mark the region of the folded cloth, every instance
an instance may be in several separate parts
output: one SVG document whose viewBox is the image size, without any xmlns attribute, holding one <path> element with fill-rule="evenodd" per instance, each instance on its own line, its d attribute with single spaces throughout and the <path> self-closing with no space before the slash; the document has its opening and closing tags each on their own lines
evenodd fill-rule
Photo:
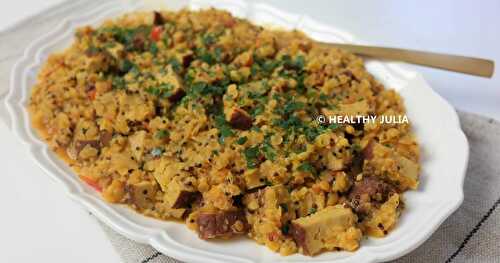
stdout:
<svg viewBox="0 0 500 263">
<path fill-rule="evenodd" d="M 449 217 L 430 239 L 413 252 L 394 262 L 500 262 L 500 208 L 498 208 L 500 201 L 500 169 L 497 163 L 500 159 L 500 155 L 495 146 L 500 145 L 500 123 L 491 119 L 468 113 L 459 112 L 461 123 L 470 143 L 470 160 L 465 183 L 465 199 L 463 204 L 453 215 Z M 7 30 L 0 33 L 0 102 L 4 96 L 9 85 L 9 74 L 14 63 L 22 54 L 22 50 L 36 37 L 38 32 L 46 32 L 61 22 L 62 18 L 68 16 L 68 10 L 73 10 L 69 6 L 77 6 L 78 13 L 84 13 L 98 5 L 100 1 L 82 0 L 66 1 L 62 4 L 52 8 L 40 16 L 33 17 Z M 163 255 L 148 245 L 139 244 L 124 237 L 102 224 L 112 244 L 125 262 L 143 263 L 166 262 L 180 262 L 167 256 Z M 0 120 L 9 121 L 2 103 L 0 103 Z"/>
<path fill-rule="evenodd" d="M 445 221 L 437 231 L 421 246 L 409 254 L 393 262 L 495 262 L 500 262 L 500 208 L 498 208 L 500 201 L 500 167 L 498 163 L 500 159 L 500 151 L 497 153 L 497 147 L 500 143 L 500 122 L 471 113 L 459 112 L 460 119 L 462 128 L 466 134 L 470 144 L 470 158 L 464 188 L 465 199 L 461 207 Z M 179 261 L 160 253 L 150 246 L 137 243 L 115 232 L 105 225 L 101 224 L 111 242 L 125 263 L 170 263 Z"/>
</svg>

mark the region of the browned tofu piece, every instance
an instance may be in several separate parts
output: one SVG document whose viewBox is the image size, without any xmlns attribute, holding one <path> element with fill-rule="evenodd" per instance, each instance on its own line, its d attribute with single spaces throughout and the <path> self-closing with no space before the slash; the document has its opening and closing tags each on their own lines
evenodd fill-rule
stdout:
<svg viewBox="0 0 500 263">
<path fill-rule="evenodd" d="M 79 154 L 87 145 L 98 150 L 101 148 L 101 145 L 99 140 L 77 140 L 76 142 L 75 140 L 74 146 L 76 153 Z"/>
<path fill-rule="evenodd" d="M 361 230 L 356 227 L 357 216 L 349 209 L 339 205 L 337 206 L 330 206 L 323 209 L 312 215 L 293 220 L 291 226 L 291 233 L 295 242 L 299 248 L 299 252 L 306 255 L 314 255 L 324 250 L 343 249 L 349 251 L 354 251 L 359 247 L 359 243 L 362 236 Z"/>
<path fill-rule="evenodd" d="M 132 184 L 125 186 L 125 190 L 129 195 L 129 203 L 134 205 L 140 209 L 148 209 L 153 207 L 154 199 L 157 191 L 158 191 L 157 187 L 155 183 L 146 181 L 143 181 L 138 183 Z"/>
<path fill-rule="evenodd" d="M 173 205 L 172 208 L 176 209 L 179 208 L 188 208 L 191 204 L 196 203 L 200 201 L 202 197 L 200 193 L 199 192 L 195 192 L 182 190 L 179 193 L 176 200 Z"/>
<path fill-rule="evenodd" d="M 193 60 L 194 59 L 194 55 L 193 51 L 189 50 L 185 50 L 187 51 L 176 53 L 175 56 L 176 60 L 184 67 L 188 67 Z"/>
<path fill-rule="evenodd" d="M 247 112 L 242 109 L 235 107 L 231 109 L 231 110 L 228 117 L 228 121 L 232 127 L 238 129 L 243 130 L 247 130 L 251 128 L 253 122 L 252 118 Z"/>
<path fill-rule="evenodd" d="M 225 238 L 229 238 L 235 235 L 243 234 L 247 232 L 249 228 L 246 218 L 245 213 L 241 210 L 237 211 L 224 211 L 204 212 L 200 212 L 198 216 L 196 221 L 197 225 L 197 231 L 200 238 L 204 239 Z"/>
<path fill-rule="evenodd" d="M 112 133 L 107 131 L 101 131 L 99 136 L 97 139 L 93 140 L 75 140 L 75 141 L 72 148 L 68 149 L 71 153 L 70 156 L 72 156 L 75 158 L 79 156 L 80 152 L 87 146 L 91 147 L 97 150 L 98 151 L 103 147 L 108 146 L 112 138 Z"/>
<path fill-rule="evenodd" d="M 247 67 L 251 66 L 253 62 L 253 55 L 252 51 L 247 51 L 238 55 L 233 61 L 234 64 L 240 67 L 246 66 Z"/>
<path fill-rule="evenodd" d="M 168 98 L 169 101 L 173 103 L 180 101 L 186 94 L 186 92 L 182 89 L 178 88 L 177 90 L 176 88 Z"/>
<path fill-rule="evenodd" d="M 161 13 L 156 11 L 153 11 L 153 24 L 156 25 L 163 25 L 165 22 L 163 17 Z"/>
<path fill-rule="evenodd" d="M 188 208 L 192 203 L 196 202 L 201 198 L 201 194 L 195 190 L 193 186 L 188 185 L 182 182 L 180 178 L 174 178 L 167 186 L 165 190 L 165 203 L 171 208 L 177 209 L 180 208 Z"/>
<path fill-rule="evenodd" d="M 387 201 L 380 205 L 380 207 L 373 210 L 371 215 L 360 223 L 364 233 L 370 236 L 379 237 L 383 237 L 387 235 L 396 225 L 400 216 L 403 206 L 399 194 L 394 194 L 389 197 Z"/>
<path fill-rule="evenodd" d="M 365 176 L 359 181 L 355 182 L 348 197 L 351 205 L 355 211 L 359 214 L 364 215 L 368 214 L 371 209 L 386 201 L 391 194 L 396 192 L 395 188 L 391 185 L 385 182 L 381 179 L 376 177 L 370 176 Z"/>
<path fill-rule="evenodd" d="M 419 177 L 420 167 L 418 163 L 405 157 L 398 153 L 393 149 L 376 142 L 370 142 L 363 150 L 363 154 L 365 161 L 364 172 L 368 174 L 372 174 L 383 177 L 397 185 L 399 190 L 403 191 L 409 188 L 412 189 L 416 189 L 419 182 Z"/>
<path fill-rule="evenodd" d="M 182 99 L 185 95 L 184 86 L 182 78 L 176 73 L 171 65 L 169 65 L 167 69 L 167 74 L 165 79 L 166 83 L 168 83 L 173 86 L 172 87 L 171 95 L 167 96 L 169 101 L 174 103 Z"/>
</svg>

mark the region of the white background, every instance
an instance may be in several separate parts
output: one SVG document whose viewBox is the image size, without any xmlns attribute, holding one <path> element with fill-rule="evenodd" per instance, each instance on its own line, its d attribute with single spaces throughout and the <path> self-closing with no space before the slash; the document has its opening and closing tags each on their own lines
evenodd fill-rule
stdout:
<svg viewBox="0 0 500 263">
<path fill-rule="evenodd" d="M 120 262 L 119 258 L 95 220 L 83 209 L 65 196 L 61 187 L 53 182 L 34 165 L 20 147 L 18 142 L 1 123 L 0 128 L 0 159 L 3 165 L 0 186 L 0 262 Z M 274 0 L 269 2 L 285 10 L 297 13 L 305 13 L 323 22 L 329 23 L 349 31 L 374 44 L 405 48 L 410 48 L 488 58 L 500 62 L 500 15 L 500 1 L 491 0 L 477 1 L 456 0 L 402 1 L 397 0 L 359 1 L 306 1 Z M 414 67 L 422 72 L 433 88 L 459 109 L 477 113 L 500 119 L 500 76 L 495 75 L 493 79 L 486 79 L 420 67 Z M 16 0 L 3 3 L 0 9 L 0 30 L 31 14 L 35 13 L 62 0 Z"/>
</svg>

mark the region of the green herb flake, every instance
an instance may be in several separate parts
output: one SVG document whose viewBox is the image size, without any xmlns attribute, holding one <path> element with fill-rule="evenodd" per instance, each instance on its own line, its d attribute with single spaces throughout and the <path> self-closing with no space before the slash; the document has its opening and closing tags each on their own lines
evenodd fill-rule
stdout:
<svg viewBox="0 0 500 263">
<path fill-rule="evenodd" d="M 262 148 L 262 151 L 266 159 L 269 160 L 274 161 L 276 156 L 276 153 L 273 147 L 269 144 L 264 144 Z"/>
<path fill-rule="evenodd" d="M 270 139 L 273 134 L 271 133 L 269 133 L 265 135 L 264 142 L 261 148 L 261 150 L 267 160 L 275 161 L 276 155 L 277 155 L 275 150 L 272 146 L 270 142 Z"/>
<path fill-rule="evenodd" d="M 154 42 L 152 42 L 150 46 L 150 51 L 153 55 L 157 55 L 159 49 L 158 48 L 157 44 Z"/>
<path fill-rule="evenodd" d="M 313 165 L 308 162 L 304 162 L 298 167 L 298 171 L 305 172 L 309 173 L 316 176 L 317 174 L 317 172 Z"/>
<path fill-rule="evenodd" d="M 216 61 L 216 60 L 213 54 L 211 54 L 208 50 L 202 49 L 198 49 L 196 53 L 197 53 L 197 57 L 202 61 L 210 65 L 214 64 Z"/>
<path fill-rule="evenodd" d="M 158 130 L 155 135 L 156 138 L 159 139 L 163 139 L 169 136 L 169 132 L 166 130 Z"/>
<path fill-rule="evenodd" d="M 114 76 L 112 79 L 112 87 L 115 89 L 126 89 L 126 82 L 124 78 L 122 77 Z"/>
<path fill-rule="evenodd" d="M 234 133 L 232 129 L 225 119 L 224 115 L 222 114 L 220 114 L 215 116 L 215 120 L 214 118 L 216 128 L 218 129 L 220 134 L 219 137 L 219 142 L 220 144 L 224 144 L 225 140 L 225 138 L 229 137 L 234 136 Z"/>
<path fill-rule="evenodd" d="M 328 129 L 333 130 L 335 130 L 339 128 L 340 126 L 339 124 L 335 123 L 330 123 L 332 124 L 328 125 Z"/>
<path fill-rule="evenodd" d="M 216 47 L 214 51 L 214 57 L 217 63 L 218 62 L 222 62 L 222 49 L 220 47 Z"/>
<path fill-rule="evenodd" d="M 263 113 L 265 109 L 264 106 L 265 105 L 259 105 L 255 107 L 256 108 L 251 109 L 250 114 L 252 117 L 255 117 Z"/>
<path fill-rule="evenodd" d="M 134 66 L 134 65 L 130 60 L 126 59 L 122 60 L 121 60 L 119 64 L 119 70 L 124 73 L 126 73 L 130 71 Z"/>
<path fill-rule="evenodd" d="M 284 114 L 290 114 L 296 111 L 300 110 L 304 108 L 305 104 L 301 102 L 290 101 L 286 103 L 283 110 L 284 110 Z"/>
<path fill-rule="evenodd" d="M 323 93 L 322 93 L 319 95 L 319 99 L 322 101 L 324 101 L 328 100 L 329 96 Z"/>
<path fill-rule="evenodd" d="M 202 37 L 202 41 L 205 46 L 209 46 L 215 43 L 216 41 L 216 37 L 212 34 L 206 34 Z"/>
<path fill-rule="evenodd" d="M 253 146 L 255 147 L 251 147 L 244 150 L 243 153 L 247 163 L 247 167 L 251 169 L 256 168 L 259 154 L 259 147 L 257 146 Z"/>
<path fill-rule="evenodd" d="M 182 66 L 178 60 L 174 57 L 171 58 L 166 62 L 171 65 L 174 70 L 174 71 L 179 72 L 182 68 Z"/>
<path fill-rule="evenodd" d="M 163 84 L 156 87 L 150 87 L 146 89 L 146 93 L 147 92 L 152 95 L 163 98 L 167 98 L 172 95 L 172 91 L 173 87 L 171 84 L 165 83 L 167 84 Z"/>
<path fill-rule="evenodd" d="M 290 226 L 289 224 L 284 224 L 281 229 L 283 234 L 286 235 L 288 235 Z"/>
<path fill-rule="evenodd" d="M 238 143 L 236 144 L 242 145 L 246 143 L 248 139 L 245 135 L 244 137 L 240 137 L 236 142 Z"/>
</svg>

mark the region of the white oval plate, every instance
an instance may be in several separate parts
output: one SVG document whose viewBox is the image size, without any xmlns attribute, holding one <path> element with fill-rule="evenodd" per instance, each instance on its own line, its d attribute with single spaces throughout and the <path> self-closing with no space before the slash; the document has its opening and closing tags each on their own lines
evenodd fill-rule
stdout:
<svg viewBox="0 0 500 263">
<path fill-rule="evenodd" d="M 364 239 L 359 250 L 353 253 L 343 252 L 328 252 L 312 258 L 299 255 L 283 257 L 248 239 L 217 242 L 207 242 L 199 239 L 195 233 L 178 223 L 161 221 L 147 218 L 125 207 L 104 202 L 99 195 L 84 183 L 40 140 L 31 126 L 26 106 L 29 101 L 30 91 L 35 82 L 38 71 L 50 53 L 61 50 L 72 42 L 74 28 L 88 24 L 97 25 L 105 19 L 135 10 L 152 9 L 146 1 L 132 0 L 106 1 L 89 13 L 67 18 L 56 28 L 32 43 L 12 70 L 10 89 L 5 101 L 12 124 L 12 131 L 23 141 L 36 163 L 49 175 L 64 185 L 69 196 L 86 207 L 101 220 L 120 233 L 136 241 L 149 244 L 164 254 L 189 262 L 292 262 L 379 262 L 397 258 L 416 248 L 430 236 L 448 216 L 458 208 L 463 199 L 463 182 L 468 160 L 468 141 L 460 128 L 457 114 L 449 104 L 431 89 L 419 73 L 408 70 L 399 64 L 368 61 L 366 65 L 368 70 L 387 87 L 395 89 L 403 96 L 407 113 L 422 149 L 422 168 L 420 190 L 405 193 L 406 209 L 395 230 L 383 239 Z M 239 17 L 244 17 L 258 24 L 273 25 L 288 29 L 297 28 L 316 40 L 346 43 L 365 43 L 346 32 L 317 22 L 307 16 L 286 13 L 266 4 L 256 4 L 240 0 L 234 1 L 213 1 L 207 0 L 175 1 L 169 0 L 167 6 L 174 9 L 185 6 L 196 9 L 210 6 L 227 10 Z"/>
</svg>

